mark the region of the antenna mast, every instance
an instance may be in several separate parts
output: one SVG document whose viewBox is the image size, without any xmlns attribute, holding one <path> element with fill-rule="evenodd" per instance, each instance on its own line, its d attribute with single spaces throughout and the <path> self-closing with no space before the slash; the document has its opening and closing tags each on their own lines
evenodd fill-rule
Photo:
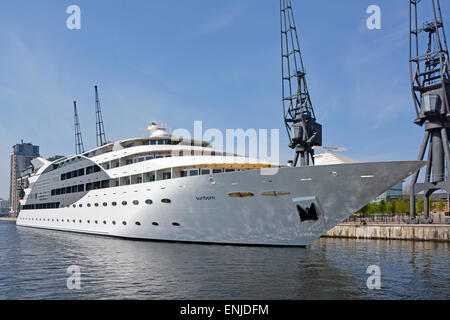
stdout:
<svg viewBox="0 0 450 320">
<path fill-rule="evenodd" d="M 96 135 L 97 147 L 105 145 L 107 143 L 105 133 L 100 104 L 98 93 L 98 88 L 96 85 L 95 88 L 96 110 Z"/>
<path fill-rule="evenodd" d="M 306 75 L 300 50 L 299 40 L 295 23 L 291 0 L 280 0 L 281 43 L 282 63 L 282 101 L 285 124 L 290 141 L 289 147 L 295 150 L 294 166 L 296 166 L 300 157 L 300 166 L 306 166 L 310 165 L 310 159 L 314 165 L 314 151 L 313 146 L 322 146 L 322 126 L 317 123 L 306 81 Z"/>
<path fill-rule="evenodd" d="M 76 154 L 79 154 L 84 153 L 84 148 L 81 131 L 79 119 L 77 110 L 76 101 L 74 101 L 74 112 L 75 132 L 75 144 Z"/>
<path fill-rule="evenodd" d="M 410 64 L 411 86 L 416 115 L 415 124 L 425 127 L 425 136 L 420 151 L 419 160 L 423 160 L 428 148 L 428 162 L 424 183 L 417 183 L 420 171 L 416 172 L 411 183 L 410 202 L 410 221 L 416 224 L 415 199 L 417 194 L 424 191 L 424 219 L 420 222 L 425 223 L 431 222 L 429 211 L 429 199 L 434 192 L 442 189 L 450 193 L 450 184 L 448 180 L 448 173 L 450 173 L 450 151 L 449 147 L 450 117 L 449 101 L 450 91 L 449 55 L 439 0 L 431 0 L 427 1 L 431 8 L 431 22 L 425 22 L 421 27 L 418 22 L 419 10 L 422 14 L 426 9 L 419 5 L 422 0 L 410 0 Z"/>
</svg>

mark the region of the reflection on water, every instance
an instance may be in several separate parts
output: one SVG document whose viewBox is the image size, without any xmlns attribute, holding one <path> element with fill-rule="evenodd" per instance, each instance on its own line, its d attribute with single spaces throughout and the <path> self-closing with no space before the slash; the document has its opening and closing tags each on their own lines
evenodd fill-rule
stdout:
<svg viewBox="0 0 450 320">
<path fill-rule="evenodd" d="M 345 240 L 341 239 L 321 239 L 308 248 L 276 248 L 212 246 L 134 241 L 16 227 L 14 223 L 0 222 L 0 299 L 7 299 L 446 299 L 450 299 L 449 243 Z M 381 269 L 382 289 L 373 291 L 366 287 L 367 276 L 366 271 L 369 265 L 378 265 Z M 78 265 L 81 269 L 81 290 L 70 290 L 66 288 L 67 268 L 72 265 Z"/>
</svg>

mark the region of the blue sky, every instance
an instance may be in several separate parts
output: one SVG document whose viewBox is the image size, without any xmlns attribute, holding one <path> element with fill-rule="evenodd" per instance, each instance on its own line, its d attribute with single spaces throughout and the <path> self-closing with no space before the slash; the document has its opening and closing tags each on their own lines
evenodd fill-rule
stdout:
<svg viewBox="0 0 450 320">
<path fill-rule="evenodd" d="M 284 163 L 291 155 L 282 119 L 280 65 L 279 0 L 199 0 L 183 1 L 143 0 L 123 1 L 3 0 L 0 4 L 0 169 L 0 197 L 8 197 L 8 175 L 11 146 L 22 139 L 40 145 L 42 156 L 74 153 L 72 102 L 77 99 L 85 147 L 89 148 L 95 145 L 94 84 L 99 86 L 107 139 L 113 140 L 147 135 L 142 130 L 150 120 L 166 121 L 171 128 L 192 128 L 194 120 L 202 120 L 205 128 L 280 128 L 281 157 Z M 408 0 L 351 0 L 341 1 L 319 0 L 293 0 L 310 91 L 318 120 L 324 125 L 324 145 L 348 147 L 347 155 L 361 161 L 407 160 L 416 159 L 424 130 L 413 124 L 414 114 L 409 84 Z M 374 3 L 382 9 L 382 30 L 369 31 L 366 27 L 366 8 Z M 82 14 L 81 30 L 67 30 L 66 25 L 66 8 L 73 4 L 80 6 Z M 441 1 L 445 24 L 450 28 L 450 2 Z"/>
</svg>

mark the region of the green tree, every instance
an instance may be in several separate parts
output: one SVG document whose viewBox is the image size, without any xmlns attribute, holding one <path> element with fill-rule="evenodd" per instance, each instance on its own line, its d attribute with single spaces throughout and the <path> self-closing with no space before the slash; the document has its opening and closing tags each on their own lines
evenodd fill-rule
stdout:
<svg viewBox="0 0 450 320">
<path fill-rule="evenodd" d="M 378 212 L 376 213 L 386 213 L 386 209 L 387 209 L 386 205 L 386 201 L 384 200 L 382 200 L 378 205 Z"/>
<path fill-rule="evenodd" d="M 386 204 L 386 213 L 390 213 L 391 214 L 395 213 L 395 201 L 391 201 Z"/>
<path fill-rule="evenodd" d="M 437 210 L 440 212 L 443 212 L 446 207 L 446 202 L 442 199 L 440 199 L 437 203 L 436 208 L 437 206 Z"/>
<path fill-rule="evenodd" d="M 424 212 L 424 200 L 423 198 L 421 199 L 420 200 L 416 202 L 416 211 L 417 213 L 421 213 Z"/>
</svg>

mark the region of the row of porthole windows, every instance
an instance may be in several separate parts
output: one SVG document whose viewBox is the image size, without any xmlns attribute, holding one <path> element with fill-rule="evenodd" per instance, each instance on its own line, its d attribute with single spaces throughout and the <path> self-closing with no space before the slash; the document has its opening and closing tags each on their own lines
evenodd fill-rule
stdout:
<svg viewBox="0 0 450 320">
<path fill-rule="evenodd" d="M 172 202 L 171 201 L 170 199 L 162 199 L 161 202 L 164 203 L 168 204 Z M 144 202 L 148 205 L 154 204 L 153 203 L 153 201 L 149 199 L 148 199 Z M 140 202 L 138 200 L 134 200 L 133 203 L 133 205 L 139 205 Z M 128 206 L 128 202 L 123 200 L 121 204 L 124 206 Z M 116 206 L 119 204 L 116 202 L 112 202 L 111 205 L 115 207 Z M 103 207 L 107 207 L 109 203 L 105 202 L 101 205 L 103 205 Z M 99 203 L 94 203 L 95 208 L 96 207 L 99 207 Z M 89 202 L 87 205 L 87 207 L 91 207 L 92 206 Z M 72 206 L 73 208 L 77 207 L 77 205 L 73 204 Z M 78 207 L 83 207 L 83 204 L 79 204 Z"/>
<path fill-rule="evenodd" d="M 40 218 L 19 218 L 20 220 L 37 221 L 46 221 L 50 222 L 50 219 Z M 66 222 L 70 223 L 70 219 L 51 219 L 52 222 L 62 222 Z M 172 225 L 180 228 L 180 224 L 176 222 L 173 222 Z M 159 226 L 159 223 L 153 221 L 152 225 L 155 226 Z M 137 220 L 134 225 L 141 226 L 141 223 Z M 122 223 L 125 227 L 127 225 L 127 221 L 122 221 Z M 98 224 L 99 222 L 98 220 L 94 220 L 94 224 Z M 87 223 L 90 224 L 92 220 L 86 220 Z M 105 224 L 106 226 L 107 222 L 105 219 L 103 222 L 104 226 Z M 117 224 L 116 221 L 112 221 L 112 224 L 115 225 Z M 71 221 L 76 224 L 76 222 L 75 218 Z M 79 223 L 82 223 L 82 221 L 80 218 Z"/>
</svg>

